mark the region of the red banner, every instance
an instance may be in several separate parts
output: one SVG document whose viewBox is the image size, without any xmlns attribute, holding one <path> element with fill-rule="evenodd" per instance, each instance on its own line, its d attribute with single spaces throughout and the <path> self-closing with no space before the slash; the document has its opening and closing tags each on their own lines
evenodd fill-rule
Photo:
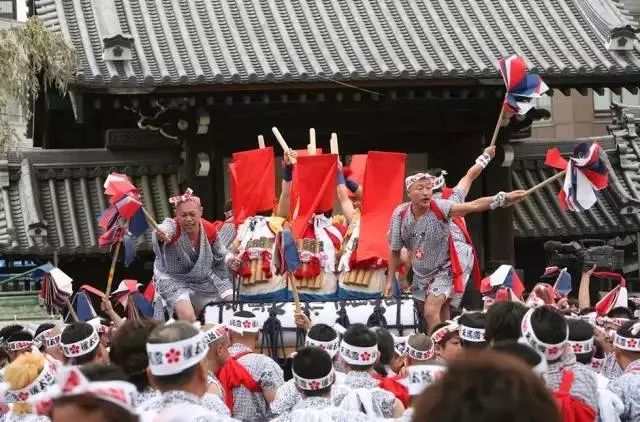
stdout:
<svg viewBox="0 0 640 422">
<path fill-rule="evenodd" d="M 337 155 L 299 156 L 294 169 L 290 201 L 290 209 L 292 224 L 292 231 L 295 238 L 301 238 L 307 224 L 314 213 L 331 211 L 334 203 L 336 189 Z"/>
<path fill-rule="evenodd" d="M 360 235 L 357 247 L 357 262 L 370 261 L 381 257 L 386 262 L 389 252 L 387 238 L 387 234 L 393 210 L 403 201 L 406 154 L 401 153 L 379 152 L 368 152 L 364 180 L 364 188 L 362 201 Z"/>
<path fill-rule="evenodd" d="M 351 171 L 351 176 L 348 178 L 352 179 L 362 186 L 363 185 L 366 166 L 367 160 L 367 154 L 357 154 L 352 156 L 349 166 L 349 168 Z"/>
<path fill-rule="evenodd" d="M 232 155 L 232 161 L 229 165 L 231 188 L 232 204 L 235 224 L 239 225 L 247 218 L 255 215 L 259 212 L 273 209 L 275 198 L 275 175 L 274 152 L 272 147 L 239 152 Z"/>
</svg>

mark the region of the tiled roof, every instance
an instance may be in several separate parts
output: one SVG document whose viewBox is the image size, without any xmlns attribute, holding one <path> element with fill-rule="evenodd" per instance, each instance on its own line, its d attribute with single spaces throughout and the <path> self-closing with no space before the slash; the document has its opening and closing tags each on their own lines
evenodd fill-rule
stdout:
<svg viewBox="0 0 640 422">
<path fill-rule="evenodd" d="M 8 160 L 0 161 L 0 256 L 15 255 L 44 256 L 50 257 L 54 250 L 61 255 L 102 253 L 97 244 L 97 239 L 101 232 L 97 225 L 97 218 L 106 207 L 107 199 L 103 194 L 104 178 L 113 170 L 129 175 L 142 193 L 146 209 L 158 219 L 171 215 L 167 199 L 179 191 L 178 180 L 179 155 L 173 151 L 125 151 L 91 150 L 41 150 L 9 155 Z M 150 234 L 146 239 L 140 239 L 139 250 L 149 249 Z"/>
<path fill-rule="evenodd" d="M 513 222 L 516 237 L 536 237 L 547 238 L 613 235 L 640 231 L 640 192 L 636 182 L 640 156 L 640 150 L 628 150 L 623 146 L 623 142 L 636 142 L 640 140 L 627 141 L 611 136 L 597 138 L 603 149 L 603 158 L 609 169 L 609 186 L 598 193 L 598 202 L 591 208 L 581 213 L 560 210 L 557 194 L 561 190 L 563 178 L 537 191 L 532 197 L 515 206 Z M 569 156 L 577 143 L 585 140 L 560 141 L 556 140 L 549 141 L 531 140 L 512 142 L 515 158 L 512 169 L 513 189 L 527 189 L 553 175 L 557 171 L 544 165 L 544 158 L 547 150 L 553 147 L 558 147 L 564 156 Z M 624 163 L 628 160 L 634 161 L 636 166 L 634 171 Z"/>
<path fill-rule="evenodd" d="M 95 88 L 150 87 L 169 85 L 194 85 L 340 81 L 488 79 L 487 83 L 501 85 L 495 59 L 514 53 L 524 56 L 552 85 L 560 81 L 582 83 L 575 76 L 582 75 L 594 83 L 622 84 L 640 80 L 640 43 L 634 39 L 632 51 L 610 51 L 606 48 L 612 29 L 633 24 L 630 16 L 616 0 L 489 0 L 475 1 L 453 0 L 289 0 L 35 0 L 38 14 L 50 29 L 63 31 L 78 52 L 79 70 L 76 85 Z"/>
</svg>

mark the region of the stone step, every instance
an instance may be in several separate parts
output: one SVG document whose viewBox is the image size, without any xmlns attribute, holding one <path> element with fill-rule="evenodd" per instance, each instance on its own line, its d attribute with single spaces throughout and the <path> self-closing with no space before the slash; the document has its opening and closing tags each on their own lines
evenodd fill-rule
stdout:
<svg viewBox="0 0 640 422">
<path fill-rule="evenodd" d="M 50 320 L 52 316 L 47 313 L 45 308 L 39 304 L 39 298 L 37 293 L 5 292 L 0 292 L 0 321 L 19 321 L 42 320 Z"/>
</svg>

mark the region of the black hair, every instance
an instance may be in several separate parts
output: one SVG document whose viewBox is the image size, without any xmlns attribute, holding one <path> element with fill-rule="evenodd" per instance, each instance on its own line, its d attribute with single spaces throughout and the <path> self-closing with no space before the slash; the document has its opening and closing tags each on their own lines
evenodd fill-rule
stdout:
<svg viewBox="0 0 640 422">
<path fill-rule="evenodd" d="M 330 355 L 324 350 L 314 347 L 304 347 L 297 352 L 293 359 L 292 366 L 293 372 L 300 377 L 308 379 L 317 379 L 325 377 L 331 372 L 333 365 Z M 304 390 L 304 395 L 308 397 L 325 396 L 329 394 L 331 390 L 331 386 L 317 390 Z"/>
<path fill-rule="evenodd" d="M 560 312 L 553 308 L 548 306 L 542 306 L 535 309 L 531 316 L 531 327 L 538 339 L 544 343 L 553 344 L 557 344 L 561 343 L 566 339 L 567 327 L 567 322 L 564 316 Z"/>
<path fill-rule="evenodd" d="M 2 339 L 6 341 L 7 337 L 13 333 L 20 331 L 25 329 L 22 325 L 12 324 L 14 325 L 8 325 L 0 329 L 0 339 Z"/>
<path fill-rule="evenodd" d="M 255 318 L 255 314 L 249 311 L 242 310 L 234 313 L 233 316 L 237 317 L 248 318 Z"/>
<path fill-rule="evenodd" d="M 629 308 L 625 307 L 616 307 L 614 308 L 608 312 L 606 316 L 610 318 L 619 318 L 634 319 L 634 317 L 633 313 Z"/>
<path fill-rule="evenodd" d="M 69 344 L 81 341 L 90 337 L 95 329 L 93 326 L 85 322 L 72 322 L 64 328 L 61 334 L 60 342 L 64 344 Z M 71 365 L 81 365 L 91 363 L 96 357 L 98 350 L 101 347 L 99 343 L 94 349 L 82 355 L 71 358 L 67 358 Z"/>
<path fill-rule="evenodd" d="M 514 340 L 504 340 L 496 342 L 492 345 L 492 349 L 498 352 L 508 354 L 517 358 L 526 363 L 529 367 L 533 368 L 542 362 L 543 357 L 539 354 L 531 347 L 528 345 L 520 343 Z"/>
<path fill-rule="evenodd" d="M 586 315 L 595 312 L 595 308 L 593 307 L 588 307 L 580 309 L 579 314 L 580 315 Z"/>
<path fill-rule="evenodd" d="M 8 342 L 25 341 L 32 341 L 33 339 L 33 335 L 28 331 L 23 329 L 21 330 L 15 331 L 10 334 L 6 337 L 6 341 Z"/>
<path fill-rule="evenodd" d="M 135 385 L 139 392 L 150 386 L 146 371 L 148 364 L 148 358 L 146 348 L 146 344 L 150 333 L 162 323 L 160 321 L 149 319 L 127 320 L 115 333 L 112 339 L 109 354 L 111 362 L 121 367 L 128 376 L 131 383 Z"/>
<path fill-rule="evenodd" d="M 37 328 L 34 334 L 34 337 L 36 337 L 41 333 L 47 330 L 51 329 L 55 327 L 55 324 L 51 323 L 41 323 Z"/>
<path fill-rule="evenodd" d="M 149 335 L 147 343 L 152 344 L 162 344 L 175 342 L 188 339 L 197 335 L 199 331 L 192 325 L 182 321 L 178 321 L 168 325 L 161 325 L 153 330 Z M 153 374 L 153 378 L 162 389 L 173 390 L 178 389 L 191 381 L 196 373 L 199 364 L 195 364 L 177 374 L 160 376 Z M 243 316 L 245 315 L 237 315 L 242 312 L 252 314 L 246 311 L 241 311 L 233 315 Z"/>
<path fill-rule="evenodd" d="M 338 335 L 336 331 L 331 327 L 323 323 L 319 323 L 312 326 L 307 334 L 309 338 L 313 339 L 313 340 L 325 342 L 332 341 L 336 339 Z"/>
<path fill-rule="evenodd" d="M 593 338 L 594 330 L 592 326 L 586 321 L 578 319 L 568 319 L 567 323 L 569 328 L 569 340 L 574 341 L 585 341 Z M 586 365 L 590 365 L 594 354 L 593 350 L 587 353 L 579 353 L 574 350 L 574 353 L 578 362 Z"/>
<path fill-rule="evenodd" d="M 364 324 L 357 323 L 351 325 L 344 334 L 343 341 L 350 345 L 360 347 L 368 347 L 377 346 L 377 336 Z M 370 370 L 374 365 L 355 365 L 349 364 L 349 366 L 352 370 L 365 372 Z"/>
<path fill-rule="evenodd" d="M 88 380 L 93 382 L 106 381 L 128 381 L 127 375 L 125 373 L 119 366 L 100 363 L 91 363 L 78 367 L 82 373 Z"/>
<path fill-rule="evenodd" d="M 470 312 L 462 314 L 458 320 L 458 325 L 463 326 L 469 327 L 471 328 L 486 329 L 486 314 L 479 312 Z M 461 335 L 461 344 L 463 348 L 480 349 L 486 348 L 487 344 L 486 340 L 479 342 L 474 342 L 462 339 Z"/>
<path fill-rule="evenodd" d="M 633 338 L 640 339 L 640 331 L 634 335 L 631 330 L 633 326 L 639 322 L 634 320 L 635 321 L 628 321 L 624 324 L 616 331 L 617 335 L 628 338 Z"/>
<path fill-rule="evenodd" d="M 521 322 L 528 309 L 521 303 L 510 301 L 502 301 L 493 304 L 488 310 L 486 314 L 486 325 L 485 338 L 486 342 L 492 342 L 507 340 L 517 340 L 521 335 Z"/>
<path fill-rule="evenodd" d="M 385 365 L 389 365 L 394 357 L 395 353 L 395 346 L 393 337 L 387 329 L 380 327 L 376 327 L 372 329 L 376 336 L 379 355 L 379 359 L 374 365 L 373 369 L 380 375 L 384 377 L 388 375 Z"/>
<path fill-rule="evenodd" d="M 55 420 L 56 409 L 65 406 L 75 406 L 81 408 L 84 412 L 98 413 L 102 415 L 102 420 L 109 422 L 137 422 L 140 420 L 138 415 L 132 413 L 123 407 L 111 402 L 89 394 L 65 396 L 52 400 L 54 405 L 50 414 L 51 420 Z"/>
</svg>

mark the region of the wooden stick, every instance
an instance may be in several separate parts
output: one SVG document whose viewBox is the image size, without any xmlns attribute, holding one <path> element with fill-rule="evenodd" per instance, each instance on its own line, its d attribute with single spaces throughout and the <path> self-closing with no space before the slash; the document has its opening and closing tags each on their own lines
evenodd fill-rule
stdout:
<svg viewBox="0 0 640 422">
<path fill-rule="evenodd" d="M 308 155 L 316 155 L 316 151 L 313 148 L 311 144 L 307 144 L 307 151 Z"/>
<path fill-rule="evenodd" d="M 273 133 L 283 150 L 285 152 L 283 153 L 288 153 L 290 149 L 287 144 L 277 127 L 273 127 L 272 130 Z M 296 159 L 291 159 L 291 164 L 296 164 Z"/>
<path fill-rule="evenodd" d="M 142 209 L 145 216 L 148 222 L 152 227 L 155 230 L 159 229 L 158 228 L 158 224 L 151 214 L 143 207 Z"/>
<path fill-rule="evenodd" d="M 490 146 L 494 146 L 496 142 L 499 131 L 501 126 L 501 122 L 503 118 L 504 114 L 504 105 L 501 105 L 501 109 L 496 126 L 494 130 L 494 131 L 490 145 Z"/>
<path fill-rule="evenodd" d="M 534 192 L 549 184 L 558 179 L 564 176 L 567 170 L 563 170 L 558 173 L 554 175 L 532 187 L 526 191 L 526 194 L 529 195 Z"/>
<path fill-rule="evenodd" d="M 336 132 L 331 134 L 330 143 L 330 153 L 332 154 L 339 155 L 338 140 Z"/>
<path fill-rule="evenodd" d="M 291 273 L 287 271 L 286 275 L 288 283 L 291 285 L 294 302 L 295 313 L 297 314 L 301 313 L 301 308 L 299 294 L 297 288 L 295 279 L 293 278 Z"/>
<path fill-rule="evenodd" d="M 316 138 L 315 128 L 310 128 L 309 130 L 309 134 L 310 142 L 308 147 L 310 155 L 316 155 L 317 153 Z"/>
<path fill-rule="evenodd" d="M 68 310 L 72 317 L 75 322 L 79 322 L 79 319 L 69 299 L 69 297 L 66 297 L 65 300 Z"/>
<path fill-rule="evenodd" d="M 265 147 L 265 143 L 263 135 L 258 135 L 258 143 L 259 149 L 264 149 Z"/>
<path fill-rule="evenodd" d="M 105 292 L 105 293 L 107 297 L 110 295 L 112 286 L 113 279 L 114 277 L 116 264 L 120 249 L 121 243 L 121 241 L 118 241 L 112 258 L 112 261 L 108 276 L 107 285 Z"/>
</svg>

